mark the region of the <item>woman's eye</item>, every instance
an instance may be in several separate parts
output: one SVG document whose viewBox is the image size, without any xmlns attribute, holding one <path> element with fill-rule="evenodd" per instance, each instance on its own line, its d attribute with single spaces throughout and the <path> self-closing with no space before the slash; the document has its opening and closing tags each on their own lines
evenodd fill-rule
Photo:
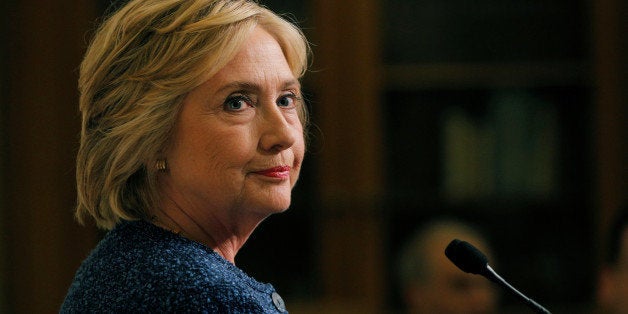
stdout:
<svg viewBox="0 0 628 314">
<path fill-rule="evenodd" d="M 250 101 L 245 97 L 243 96 L 234 96 L 229 98 L 225 101 L 224 106 L 225 110 L 230 111 L 238 111 L 243 109 L 248 106 Z"/>
<path fill-rule="evenodd" d="M 288 94 L 290 95 L 285 95 L 279 98 L 277 102 L 277 105 L 281 107 L 290 108 L 291 108 L 295 107 L 295 103 L 297 98 L 296 95 L 292 94 Z"/>
</svg>

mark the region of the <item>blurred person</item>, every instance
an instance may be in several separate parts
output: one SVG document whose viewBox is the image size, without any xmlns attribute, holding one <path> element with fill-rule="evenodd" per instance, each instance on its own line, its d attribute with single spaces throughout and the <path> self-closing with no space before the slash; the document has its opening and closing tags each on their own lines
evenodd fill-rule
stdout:
<svg viewBox="0 0 628 314">
<path fill-rule="evenodd" d="M 628 207 L 624 206 L 617 212 L 610 229 L 608 242 L 609 246 L 604 263 L 599 272 L 597 292 L 597 302 L 602 313 L 624 314 L 628 312 Z"/>
<path fill-rule="evenodd" d="M 462 271 L 449 261 L 443 252 L 451 241 L 456 238 L 470 243 L 486 254 L 490 258 L 492 254 L 487 241 L 476 229 L 465 223 L 456 220 L 440 219 L 429 223 L 418 231 L 403 248 L 398 265 L 400 289 L 407 313 L 439 313 L 444 314 L 467 313 L 497 313 L 498 295 L 493 285 L 483 277 L 471 275 Z"/>
<path fill-rule="evenodd" d="M 109 231 L 78 269 L 61 308 L 61 313 L 119 312 L 285 313 L 285 304 L 272 285 L 256 281 L 235 265 L 235 257 L 256 227 L 268 216 L 286 210 L 291 203 L 291 192 L 298 178 L 304 156 L 307 115 L 301 94 L 300 79 L 306 70 L 309 47 L 303 33 L 294 25 L 254 1 L 238 0 L 133 0 L 109 16 L 97 31 L 81 64 L 79 81 L 82 128 L 77 162 L 78 220 L 93 218 L 98 226 Z"/>
</svg>

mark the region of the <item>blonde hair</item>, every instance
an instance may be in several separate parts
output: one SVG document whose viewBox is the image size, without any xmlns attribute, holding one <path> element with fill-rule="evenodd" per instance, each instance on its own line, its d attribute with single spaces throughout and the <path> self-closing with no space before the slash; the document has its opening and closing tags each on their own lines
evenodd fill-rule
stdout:
<svg viewBox="0 0 628 314">
<path fill-rule="evenodd" d="M 146 219 L 157 200 L 155 180 L 157 162 L 160 152 L 164 149 L 174 125 L 184 96 L 217 72 L 232 59 L 255 27 L 260 26 L 273 35 L 278 42 L 295 77 L 300 78 L 306 72 L 309 47 L 303 33 L 293 24 L 253 1 L 236 0 L 133 0 L 106 19 L 97 31 L 86 53 L 80 68 L 79 86 L 82 121 L 80 147 L 77 157 L 77 200 L 76 217 L 83 223 L 87 215 L 93 217 L 100 228 L 110 229 L 122 220 Z M 307 113 L 303 104 L 300 109 L 301 122 L 307 126 Z"/>
</svg>

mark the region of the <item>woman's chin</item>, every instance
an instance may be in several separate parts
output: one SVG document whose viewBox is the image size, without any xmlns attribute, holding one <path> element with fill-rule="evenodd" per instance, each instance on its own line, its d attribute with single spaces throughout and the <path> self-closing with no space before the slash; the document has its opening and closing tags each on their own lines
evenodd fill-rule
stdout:
<svg viewBox="0 0 628 314">
<path fill-rule="evenodd" d="M 290 206 L 290 200 L 287 200 L 289 201 L 279 203 L 270 208 L 270 212 L 271 214 L 278 213 L 282 213 L 288 210 Z"/>
<path fill-rule="evenodd" d="M 283 200 L 274 200 L 264 206 L 259 208 L 258 212 L 268 216 L 269 215 L 281 213 L 285 212 L 290 206 L 290 199 L 284 200 L 286 199 L 281 199 Z"/>
</svg>

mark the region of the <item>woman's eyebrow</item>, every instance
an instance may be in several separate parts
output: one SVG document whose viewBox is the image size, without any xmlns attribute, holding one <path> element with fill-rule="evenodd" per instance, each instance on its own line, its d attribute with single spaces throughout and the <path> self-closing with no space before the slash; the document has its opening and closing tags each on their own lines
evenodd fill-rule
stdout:
<svg viewBox="0 0 628 314">
<path fill-rule="evenodd" d="M 220 87 L 217 91 L 217 93 L 221 93 L 225 92 L 229 90 L 239 90 L 244 91 L 257 92 L 263 89 L 259 85 L 251 82 L 243 81 L 234 81 Z M 292 88 L 300 88 L 300 82 L 294 78 L 286 80 L 280 85 L 282 90 Z"/>
<path fill-rule="evenodd" d="M 259 86 L 255 84 L 249 82 L 239 81 L 234 81 L 220 87 L 217 91 L 217 93 L 222 93 L 230 90 L 251 91 L 256 91 L 260 90 Z"/>
<path fill-rule="evenodd" d="M 300 82 L 296 79 L 285 80 L 284 82 L 281 89 L 296 88 L 300 88 Z"/>
</svg>

